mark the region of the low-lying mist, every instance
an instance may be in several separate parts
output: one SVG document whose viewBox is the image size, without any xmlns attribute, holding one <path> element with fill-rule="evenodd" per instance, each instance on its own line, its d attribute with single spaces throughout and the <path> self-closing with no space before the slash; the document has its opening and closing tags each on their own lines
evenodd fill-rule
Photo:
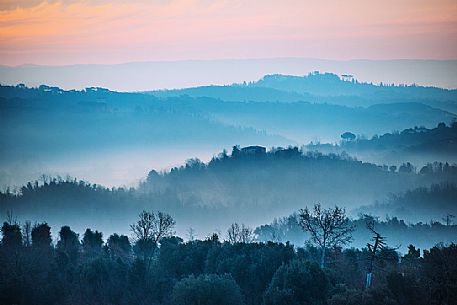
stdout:
<svg viewBox="0 0 457 305">
<path fill-rule="evenodd" d="M 230 154 L 224 151 L 205 163 L 197 159 L 189 159 L 185 165 L 160 172 L 151 170 L 146 179 L 135 188 L 108 188 L 70 178 L 60 179 L 45 176 L 39 181 L 27 184 L 16 193 L 4 192 L 1 197 L 2 214 L 10 210 L 23 220 L 47 221 L 55 227 L 64 224 L 71 225 L 81 233 L 88 226 L 109 234 L 116 232 L 127 234 L 130 224 L 141 210 L 161 210 L 173 215 L 177 221 L 176 232 L 185 237 L 188 228 L 193 228 L 199 237 L 204 237 L 214 232 L 224 233 L 227 227 L 234 222 L 245 223 L 253 228 L 270 222 L 275 218 L 289 215 L 304 207 L 319 203 L 328 207 L 336 205 L 346 208 L 352 217 L 357 218 L 362 212 L 382 217 L 386 215 L 399 216 L 406 221 L 420 221 L 427 222 L 440 216 L 457 213 L 455 186 L 457 182 L 457 166 L 439 163 L 417 169 L 408 162 L 397 168 L 361 162 L 347 155 L 325 154 L 300 150 L 296 147 L 274 149 L 267 151 L 262 147 L 257 146 L 242 148 L 235 146 Z M 395 213 L 396 209 L 407 211 L 414 208 L 413 218 L 406 213 Z M 421 207 L 413 208 L 418 195 L 421 199 Z"/>
</svg>

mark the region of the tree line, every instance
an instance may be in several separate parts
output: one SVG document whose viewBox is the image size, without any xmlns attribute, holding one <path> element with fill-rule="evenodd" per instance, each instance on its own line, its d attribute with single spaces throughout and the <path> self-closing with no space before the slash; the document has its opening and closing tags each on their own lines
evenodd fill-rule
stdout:
<svg viewBox="0 0 457 305">
<path fill-rule="evenodd" d="M 330 304 L 457 304 L 457 248 L 456 244 L 440 245 L 422 251 L 410 245 L 406 254 L 402 255 L 384 243 L 372 223 L 367 222 L 373 233 L 374 241 L 367 240 L 367 247 L 359 249 L 340 247 L 351 239 L 352 226 L 347 220 L 344 209 L 338 207 L 327 209 L 318 205 L 298 211 L 303 230 L 311 232 L 310 242 L 303 247 L 295 247 L 288 243 L 272 242 L 254 242 L 252 230 L 245 225 L 233 224 L 227 231 L 226 240 L 216 232 L 199 241 L 189 236 L 188 241 L 174 235 L 175 220 L 167 213 L 143 211 L 131 226 L 131 236 L 113 234 L 104 240 L 102 233 L 88 228 L 81 237 L 68 226 L 61 226 L 54 244 L 49 225 L 45 223 L 32 224 L 28 222 L 20 224 L 10 213 L 1 228 L 0 261 L 0 303 L 5 304 L 225 304 Z M 367 274 L 371 274 L 369 286 Z"/>
</svg>

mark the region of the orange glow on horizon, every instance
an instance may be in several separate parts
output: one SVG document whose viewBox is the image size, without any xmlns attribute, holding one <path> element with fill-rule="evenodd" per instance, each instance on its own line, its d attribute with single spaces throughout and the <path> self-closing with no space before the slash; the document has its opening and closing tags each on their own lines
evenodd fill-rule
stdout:
<svg viewBox="0 0 457 305">
<path fill-rule="evenodd" d="M 307 57 L 341 59 L 365 58 L 370 59 L 395 59 L 400 58 L 423 59 L 457 59 L 457 2 L 445 0 L 425 1 L 398 1 L 390 0 L 379 2 L 357 0 L 339 1 L 324 0 L 319 2 L 291 0 L 281 1 L 226 0 L 218 1 L 201 0 L 119 1 L 98 0 L 94 1 L 66 1 L 43 2 L 35 4 L 23 1 L 21 6 L 13 9 L 0 6 L 0 64 L 15 65 L 27 63 L 44 64 L 101 63 L 115 63 L 131 61 L 156 60 L 280 57 Z"/>
</svg>

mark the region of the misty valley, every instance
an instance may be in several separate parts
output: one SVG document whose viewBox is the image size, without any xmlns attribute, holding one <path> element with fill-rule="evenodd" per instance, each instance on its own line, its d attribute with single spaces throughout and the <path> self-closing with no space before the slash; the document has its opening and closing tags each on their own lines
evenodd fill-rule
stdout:
<svg viewBox="0 0 457 305">
<path fill-rule="evenodd" d="M 78 90 L 65 90 L 52 86 L 29 87 L 23 84 L 0 86 L 0 213 L 3 219 L 0 254 L 0 304 L 266 304 L 393 304 L 457 304 L 457 120 L 457 90 L 422 86 L 360 82 L 351 75 L 313 72 L 303 76 L 266 75 L 259 80 L 229 85 L 132 92 L 121 92 L 95 87 Z"/>
</svg>

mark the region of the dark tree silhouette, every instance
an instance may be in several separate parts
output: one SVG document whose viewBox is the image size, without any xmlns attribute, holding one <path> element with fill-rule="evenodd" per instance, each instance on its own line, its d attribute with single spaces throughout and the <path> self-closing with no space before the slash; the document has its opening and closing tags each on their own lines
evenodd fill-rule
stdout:
<svg viewBox="0 0 457 305">
<path fill-rule="evenodd" d="M 341 133 L 341 138 L 345 141 L 352 141 L 356 139 L 356 135 L 350 132 L 346 132 L 342 134 Z"/>
<path fill-rule="evenodd" d="M 71 230 L 69 226 L 63 226 L 59 232 L 59 240 L 57 243 L 57 251 L 66 257 L 70 262 L 75 263 L 79 256 L 80 249 L 81 245 L 80 243 L 78 234 Z"/>
<path fill-rule="evenodd" d="M 430 299 L 434 300 L 433 304 L 440 304 L 447 305 L 456 304 L 457 296 L 457 244 L 452 244 L 447 247 L 440 245 L 436 246 L 429 250 L 424 250 L 423 259 L 423 270 L 428 280 L 428 291 L 430 294 Z"/>
<path fill-rule="evenodd" d="M 51 235 L 51 230 L 50 226 L 46 223 L 41 223 L 43 224 L 38 224 L 33 227 L 31 234 L 32 242 L 32 246 L 36 248 L 44 248 L 42 249 L 50 248 L 52 240 Z"/>
<path fill-rule="evenodd" d="M 305 262 L 295 260 L 278 268 L 274 275 L 268 288 L 265 294 L 264 305 L 278 305 L 321 304 L 325 304 L 326 297 L 328 286 L 328 282 L 324 272 L 315 263 Z"/>
<path fill-rule="evenodd" d="M 101 253 L 103 242 L 102 237 L 102 233 L 97 231 L 95 231 L 95 232 L 88 228 L 85 232 L 83 237 L 82 244 L 83 249 L 85 253 L 86 254 L 90 256 L 94 256 Z"/>
<path fill-rule="evenodd" d="M 108 238 L 107 243 L 107 247 L 109 255 L 113 258 L 119 258 L 124 259 L 124 260 L 129 258 L 131 254 L 132 248 L 131 244 L 127 236 L 123 235 L 119 235 L 115 233 Z"/>
<path fill-rule="evenodd" d="M 11 248 L 13 249 L 22 246 L 22 240 L 23 238 L 21 230 L 19 224 L 15 223 L 4 222 L 2 227 L 1 229 L 3 238 L 2 241 L 2 245 L 5 247 Z"/>
</svg>

